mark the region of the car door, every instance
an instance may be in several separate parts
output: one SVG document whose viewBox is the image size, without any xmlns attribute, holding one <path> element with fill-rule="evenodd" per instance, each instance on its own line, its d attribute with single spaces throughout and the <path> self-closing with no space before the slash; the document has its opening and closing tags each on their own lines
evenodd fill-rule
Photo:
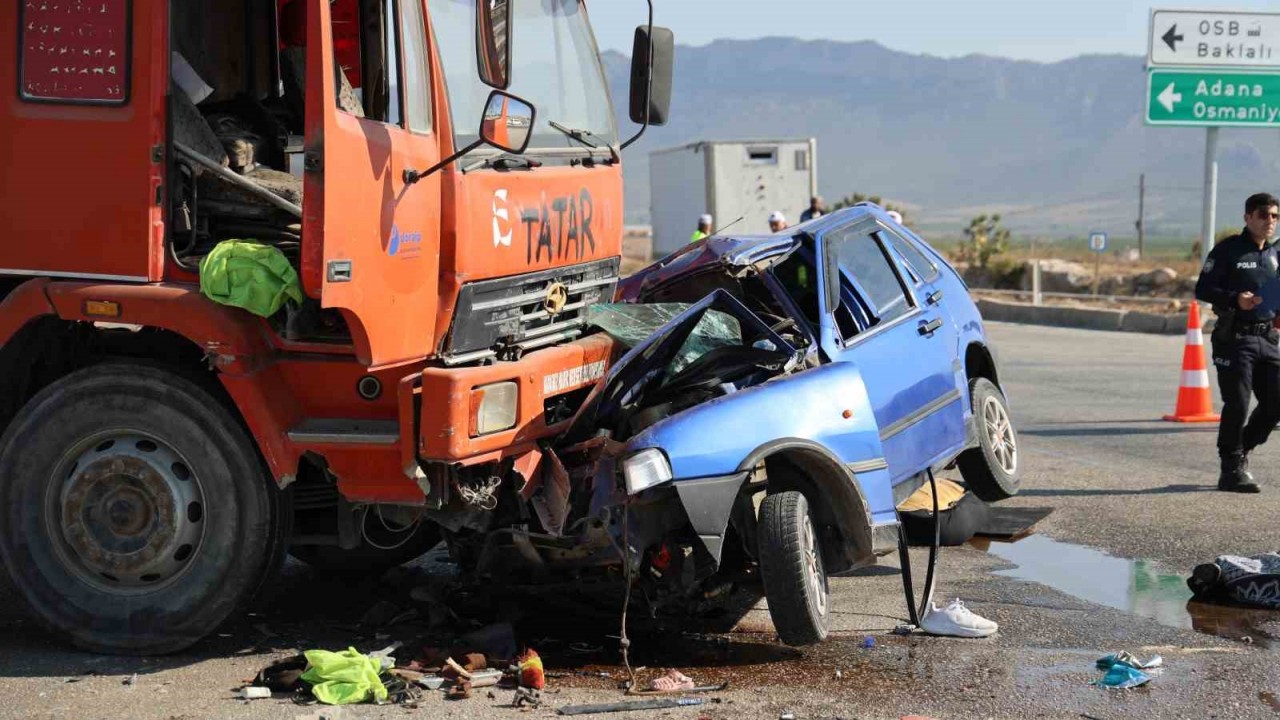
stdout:
<svg viewBox="0 0 1280 720">
<path fill-rule="evenodd" d="M 918 298 L 875 218 L 867 216 L 847 225 L 825 231 L 819 238 L 823 264 L 822 302 L 825 317 L 822 341 L 828 356 L 838 362 L 855 362 L 861 371 L 880 431 L 881 441 L 894 485 L 918 473 L 947 455 L 955 435 L 963 436 L 962 397 L 955 384 L 952 360 L 955 351 L 944 329 L 950 321 L 939 304 Z"/>
<path fill-rule="evenodd" d="M 352 0 L 296 0 L 307 3 L 306 94 L 306 169 L 304 177 L 302 274 L 305 290 L 325 307 L 340 309 L 350 326 L 357 359 L 376 368 L 426 356 L 433 352 L 438 301 L 442 187 L 439 173 L 406 186 L 404 170 L 430 168 L 442 157 L 436 123 L 444 113 L 433 110 L 431 76 L 439 74 L 429 51 L 423 0 L 384 0 L 357 5 Z"/>
<path fill-rule="evenodd" d="M 967 381 L 963 360 L 960 326 L 950 312 L 951 306 L 946 302 L 941 273 L 936 263 L 907 232 L 882 222 L 875 232 L 884 246 L 891 250 L 897 261 L 901 276 L 907 281 L 920 304 L 926 308 L 935 308 L 942 322 L 933 335 L 939 347 L 931 349 L 945 353 L 949 362 L 954 385 L 963 395 Z M 957 428 L 954 419 L 945 428 L 955 431 L 941 444 L 950 453 L 960 452 L 965 446 L 965 433 L 963 427 L 966 406 L 963 402 L 947 405 L 939 412 L 958 415 L 961 425 Z"/>
</svg>

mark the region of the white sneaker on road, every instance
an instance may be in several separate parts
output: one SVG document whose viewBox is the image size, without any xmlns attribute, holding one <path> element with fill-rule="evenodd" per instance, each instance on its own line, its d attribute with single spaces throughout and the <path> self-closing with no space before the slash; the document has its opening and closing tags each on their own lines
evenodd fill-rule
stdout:
<svg viewBox="0 0 1280 720">
<path fill-rule="evenodd" d="M 940 609 L 930 602 L 930 608 L 921 622 L 921 629 L 927 633 L 934 635 L 973 638 L 987 637 L 998 631 L 998 624 L 973 613 L 959 599 L 955 599 L 944 608 Z"/>
</svg>

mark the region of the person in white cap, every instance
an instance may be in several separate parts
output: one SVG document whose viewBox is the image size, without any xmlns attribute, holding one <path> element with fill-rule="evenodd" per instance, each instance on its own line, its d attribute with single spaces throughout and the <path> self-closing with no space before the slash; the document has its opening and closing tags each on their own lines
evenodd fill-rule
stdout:
<svg viewBox="0 0 1280 720">
<path fill-rule="evenodd" d="M 690 242 L 696 242 L 709 236 L 712 229 L 713 217 L 709 214 L 704 214 L 699 217 L 697 229 L 692 234 Z"/>
<path fill-rule="evenodd" d="M 788 225 L 785 215 L 779 211 L 774 211 L 769 216 L 768 221 L 771 232 L 778 233 L 785 229 Z"/>
<path fill-rule="evenodd" d="M 886 213 L 896 224 L 903 225 L 903 217 L 898 211 L 894 210 L 887 210 Z"/>
</svg>

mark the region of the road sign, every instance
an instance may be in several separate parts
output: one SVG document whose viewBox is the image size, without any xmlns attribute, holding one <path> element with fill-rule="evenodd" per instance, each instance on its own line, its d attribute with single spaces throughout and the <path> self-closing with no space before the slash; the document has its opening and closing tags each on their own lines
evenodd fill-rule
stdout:
<svg viewBox="0 0 1280 720">
<path fill-rule="evenodd" d="M 1146 123 L 1154 125 L 1267 127 L 1280 127 L 1280 74 L 1221 71 L 1217 70 L 1171 70 L 1153 69 L 1148 72 Z"/>
<path fill-rule="evenodd" d="M 1089 246 L 1092 251 L 1099 253 L 1105 252 L 1107 245 L 1107 237 L 1106 233 L 1100 232 L 1092 232 L 1089 236 Z"/>
<path fill-rule="evenodd" d="M 1280 68 L 1280 13 L 1210 11 L 1152 10 L 1148 45 L 1148 64 L 1154 66 L 1200 66 L 1264 68 Z"/>
</svg>

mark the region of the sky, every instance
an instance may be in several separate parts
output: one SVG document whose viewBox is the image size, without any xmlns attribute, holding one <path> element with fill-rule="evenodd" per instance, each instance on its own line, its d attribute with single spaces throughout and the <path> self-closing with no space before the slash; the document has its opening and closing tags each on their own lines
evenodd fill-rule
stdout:
<svg viewBox="0 0 1280 720">
<path fill-rule="evenodd" d="M 1115 53 L 1145 56 L 1151 4 L 1126 0 L 881 0 L 786 0 L 782 3 L 763 0 L 654 0 L 655 24 L 672 28 L 678 44 L 702 46 L 721 38 L 744 39 L 778 36 L 845 41 L 874 40 L 890 48 L 915 54 L 956 57 L 975 53 L 1042 62 L 1054 62 L 1084 54 Z M 630 53 L 634 27 L 647 21 L 646 0 L 586 0 L 600 47 Z M 1196 0 L 1186 3 L 1154 6 L 1163 9 L 1278 11 L 1275 3 L 1222 0 Z"/>
</svg>

